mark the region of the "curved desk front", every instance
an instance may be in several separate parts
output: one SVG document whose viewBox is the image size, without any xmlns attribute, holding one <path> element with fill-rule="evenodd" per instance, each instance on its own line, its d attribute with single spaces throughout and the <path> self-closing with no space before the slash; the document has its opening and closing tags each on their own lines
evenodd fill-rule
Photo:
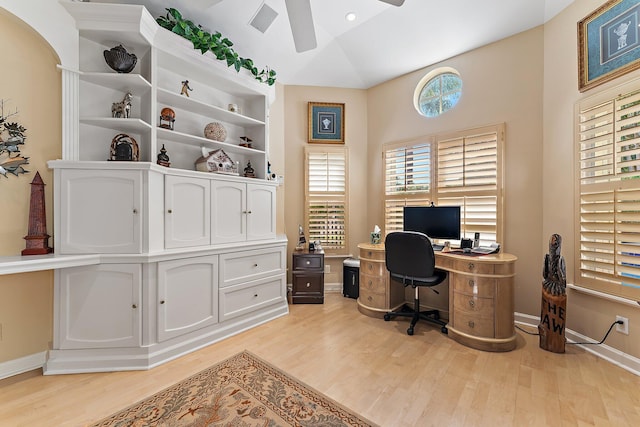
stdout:
<svg viewBox="0 0 640 427">
<path fill-rule="evenodd" d="M 506 253 L 478 256 L 469 256 L 452 253 L 436 252 L 436 267 L 449 271 L 449 313 L 448 334 L 454 340 L 470 347 L 488 351 L 510 351 L 516 347 L 516 339 L 514 320 L 514 284 L 516 256 Z M 387 312 L 397 308 L 405 302 L 404 287 L 397 283 L 391 283 L 385 264 L 385 244 L 373 244 L 363 243 L 358 245 L 360 260 L 360 284 L 359 297 L 357 302 L 359 311 L 365 315 L 381 318 Z"/>
</svg>

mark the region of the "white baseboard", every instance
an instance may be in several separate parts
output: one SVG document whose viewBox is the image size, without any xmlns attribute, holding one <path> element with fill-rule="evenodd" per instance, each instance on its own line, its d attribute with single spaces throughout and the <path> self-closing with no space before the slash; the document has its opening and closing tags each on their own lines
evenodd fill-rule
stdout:
<svg viewBox="0 0 640 427">
<path fill-rule="evenodd" d="M 640 377 L 640 359 L 620 351 L 603 343 L 599 345 L 591 345 L 575 344 L 589 352 L 618 366 Z M 539 317 L 515 312 L 515 323 L 525 325 L 534 328 L 537 334 L 537 327 L 539 323 Z M 565 336 L 568 342 L 589 342 L 595 343 L 599 342 L 567 328 L 565 331 Z"/>
<path fill-rule="evenodd" d="M 6 378 L 43 367 L 46 361 L 46 351 L 44 352 L 38 353 L 5 362 L 0 362 L 0 380 Z"/>
<path fill-rule="evenodd" d="M 324 287 L 325 292 L 338 293 L 342 293 L 343 289 L 343 287 L 342 283 L 326 283 L 325 282 Z"/>
</svg>

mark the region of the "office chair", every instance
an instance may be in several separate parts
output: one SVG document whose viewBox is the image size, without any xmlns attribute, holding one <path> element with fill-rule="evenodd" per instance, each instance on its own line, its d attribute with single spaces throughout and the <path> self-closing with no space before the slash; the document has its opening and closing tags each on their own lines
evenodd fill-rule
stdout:
<svg viewBox="0 0 640 427">
<path fill-rule="evenodd" d="M 393 232 L 386 236 L 385 245 L 386 266 L 392 279 L 399 280 L 405 287 L 411 286 L 415 292 L 413 309 L 405 304 L 400 310 L 386 313 L 383 320 L 388 321 L 396 316 L 411 317 L 411 323 L 407 331 L 407 335 L 413 335 L 416 323 L 421 319 L 440 325 L 442 333 L 448 333 L 445 322 L 440 319 L 438 310 L 420 311 L 419 292 L 419 287 L 433 287 L 443 282 L 447 276 L 446 271 L 435 268 L 435 257 L 432 245 L 428 237 L 422 233 L 407 231 Z"/>
</svg>

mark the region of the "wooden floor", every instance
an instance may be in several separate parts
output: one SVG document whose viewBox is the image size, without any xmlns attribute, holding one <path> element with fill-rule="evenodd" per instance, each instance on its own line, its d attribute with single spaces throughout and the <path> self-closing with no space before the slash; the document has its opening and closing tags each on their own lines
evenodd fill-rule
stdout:
<svg viewBox="0 0 640 427">
<path fill-rule="evenodd" d="M 211 365 L 246 349 L 367 418 L 384 426 L 640 426 L 640 378 L 570 344 L 565 354 L 555 354 L 539 349 L 537 337 L 518 332 L 518 347 L 509 353 L 488 353 L 464 347 L 441 334 L 440 329 L 423 323 L 418 325 L 413 336 L 406 335 L 407 320 L 386 322 L 361 315 L 357 310 L 355 300 L 328 293 L 324 305 L 291 305 L 289 315 L 175 360 L 148 371 L 42 376 L 40 372 L 27 373 L 0 381 L 0 426 L 81 426 L 104 417 Z"/>
</svg>

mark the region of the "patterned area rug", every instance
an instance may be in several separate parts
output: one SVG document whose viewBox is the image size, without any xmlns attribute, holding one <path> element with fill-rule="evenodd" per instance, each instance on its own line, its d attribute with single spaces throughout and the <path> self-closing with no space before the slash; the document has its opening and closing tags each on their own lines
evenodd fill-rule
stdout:
<svg viewBox="0 0 640 427">
<path fill-rule="evenodd" d="M 317 426 L 376 426 L 370 422 L 248 352 L 244 351 L 123 410 L 99 422 L 94 426 L 226 426 L 230 427 Z"/>
</svg>

